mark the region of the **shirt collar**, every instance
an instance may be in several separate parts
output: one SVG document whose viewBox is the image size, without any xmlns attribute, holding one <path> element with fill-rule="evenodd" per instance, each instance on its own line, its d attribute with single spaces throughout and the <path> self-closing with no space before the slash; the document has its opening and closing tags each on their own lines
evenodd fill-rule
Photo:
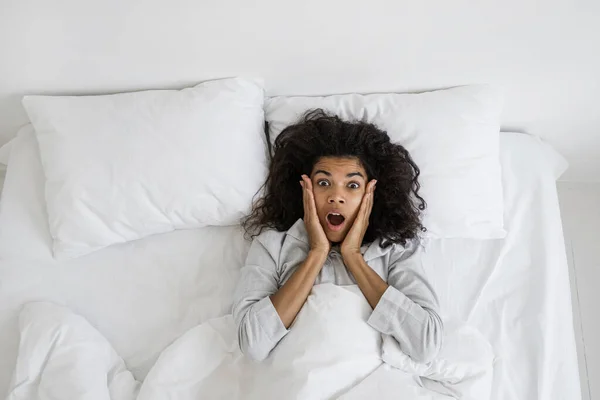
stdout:
<svg viewBox="0 0 600 400">
<path fill-rule="evenodd" d="M 393 246 L 389 246 L 382 248 L 379 244 L 381 239 L 378 239 L 371 243 L 363 245 L 361 248 L 361 253 L 366 261 L 372 260 L 387 254 L 391 250 Z M 286 235 L 290 236 L 308 245 L 309 243 L 308 234 L 303 219 L 298 219 L 290 229 L 286 233 Z M 339 253 L 339 250 L 334 247 L 331 251 Z"/>
</svg>

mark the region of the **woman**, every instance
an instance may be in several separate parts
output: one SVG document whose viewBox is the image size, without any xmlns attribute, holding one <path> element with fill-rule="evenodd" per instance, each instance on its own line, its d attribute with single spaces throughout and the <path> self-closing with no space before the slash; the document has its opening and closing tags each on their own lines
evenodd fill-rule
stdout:
<svg viewBox="0 0 600 400">
<path fill-rule="evenodd" d="M 315 284 L 328 283 L 343 285 L 358 285 L 373 310 L 368 322 L 373 328 L 396 339 L 404 352 L 416 361 L 425 362 L 435 357 L 441 347 L 443 326 L 439 314 L 438 300 L 424 273 L 420 260 L 421 246 L 418 235 L 424 228 L 420 222 L 421 211 L 425 209 L 425 202 L 419 194 L 419 170 L 407 151 L 400 145 L 391 143 L 388 135 L 370 123 L 348 122 L 319 110 L 313 110 L 305 115 L 301 121 L 286 128 L 277 138 L 274 145 L 274 156 L 264 188 L 264 194 L 254 205 L 252 213 L 244 222 L 245 230 L 254 238 L 236 290 L 233 313 L 238 329 L 239 344 L 243 353 L 256 360 L 264 360 L 287 333 Z"/>
</svg>

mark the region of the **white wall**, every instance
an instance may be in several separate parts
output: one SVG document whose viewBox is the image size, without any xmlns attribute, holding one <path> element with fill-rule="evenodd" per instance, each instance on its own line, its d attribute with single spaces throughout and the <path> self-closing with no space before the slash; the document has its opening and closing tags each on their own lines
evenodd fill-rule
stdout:
<svg viewBox="0 0 600 400">
<path fill-rule="evenodd" d="M 266 0 L 262 1 L 234 0 L 0 0 L 0 143 L 7 141 L 26 120 L 19 98 L 26 93 L 102 93 L 147 88 L 178 87 L 209 78 L 242 74 L 265 77 L 268 94 L 316 94 L 342 92 L 411 91 L 482 82 L 498 83 L 506 89 L 504 128 L 519 129 L 544 137 L 569 159 L 572 167 L 565 177 L 572 180 L 600 180 L 600 104 L 595 95 L 600 89 L 600 2 L 595 0 L 413 1 L 306 0 L 300 1 Z"/>
</svg>

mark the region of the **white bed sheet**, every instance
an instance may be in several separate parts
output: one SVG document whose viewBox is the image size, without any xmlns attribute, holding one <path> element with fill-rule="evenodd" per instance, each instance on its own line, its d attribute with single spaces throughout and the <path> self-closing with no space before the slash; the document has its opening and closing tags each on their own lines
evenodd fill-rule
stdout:
<svg viewBox="0 0 600 400">
<path fill-rule="evenodd" d="M 108 339 L 138 379 L 142 379 L 165 347 L 188 329 L 209 318 L 225 314 L 229 311 L 232 291 L 248 247 L 238 226 L 173 232 L 102 250 L 82 258 L 58 264 L 42 251 L 50 242 L 44 222 L 43 198 L 39 185 L 42 180 L 39 164 L 31 173 L 22 173 L 10 160 L 5 188 L 19 186 L 20 195 L 35 199 L 36 211 L 14 200 L 14 193 L 3 197 L 0 207 L 0 241 L 9 240 L 11 251 L 5 245 L 0 257 L 0 394 L 5 392 L 16 356 L 18 340 L 17 317 L 20 306 L 26 301 L 47 300 L 65 305 L 86 318 Z M 495 351 L 493 399 L 546 400 L 579 399 L 580 395 L 566 258 L 554 179 L 562 168 L 561 159 L 554 156 L 549 148 L 536 138 L 519 134 L 501 134 L 501 149 L 505 204 L 505 225 L 509 233 L 505 239 L 484 241 L 457 239 L 429 240 L 424 262 L 439 295 L 443 313 L 460 318 L 477 327 L 490 341 Z M 377 378 L 364 381 L 377 386 Z M 11 179 L 21 184 L 12 186 Z"/>
</svg>

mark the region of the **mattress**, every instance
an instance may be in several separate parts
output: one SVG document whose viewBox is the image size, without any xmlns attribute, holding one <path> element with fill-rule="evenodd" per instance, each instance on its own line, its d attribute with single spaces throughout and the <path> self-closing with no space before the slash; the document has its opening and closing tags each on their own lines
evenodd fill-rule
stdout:
<svg viewBox="0 0 600 400">
<path fill-rule="evenodd" d="M 43 178 L 38 159 L 28 158 L 36 166 L 28 172 L 10 161 L 4 186 L 14 188 L 20 193 L 3 194 L 0 204 L 0 240 L 4 242 L 0 256 L 0 393 L 5 393 L 17 353 L 18 335 L 17 318 L 21 306 L 28 301 L 45 300 L 64 305 L 86 318 L 105 336 L 138 379 L 143 379 L 163 349 L 190 328 L 211 318 L 227 314 L 231 305 L 232 292 L 249 245 L 239 227 L 210 227 L 196 230 L 178 231 L 108 248 L 77 259 L 58 263 L 50 257 L 50 239 L 44 219 Z M 501 156 L 507 237 L 499 240 L 428 239 L 423 262 L 439 296 L 443 314 L 459 318 L 478 328 L 493 345 L 495 355 L 493 399 L 579 399 L 580 395 L 567 266 L 555 182 L 564 167 L 564 161 L 548 146 L 533 136 L 504 132 L 501 136 Z"/>
</svg>

